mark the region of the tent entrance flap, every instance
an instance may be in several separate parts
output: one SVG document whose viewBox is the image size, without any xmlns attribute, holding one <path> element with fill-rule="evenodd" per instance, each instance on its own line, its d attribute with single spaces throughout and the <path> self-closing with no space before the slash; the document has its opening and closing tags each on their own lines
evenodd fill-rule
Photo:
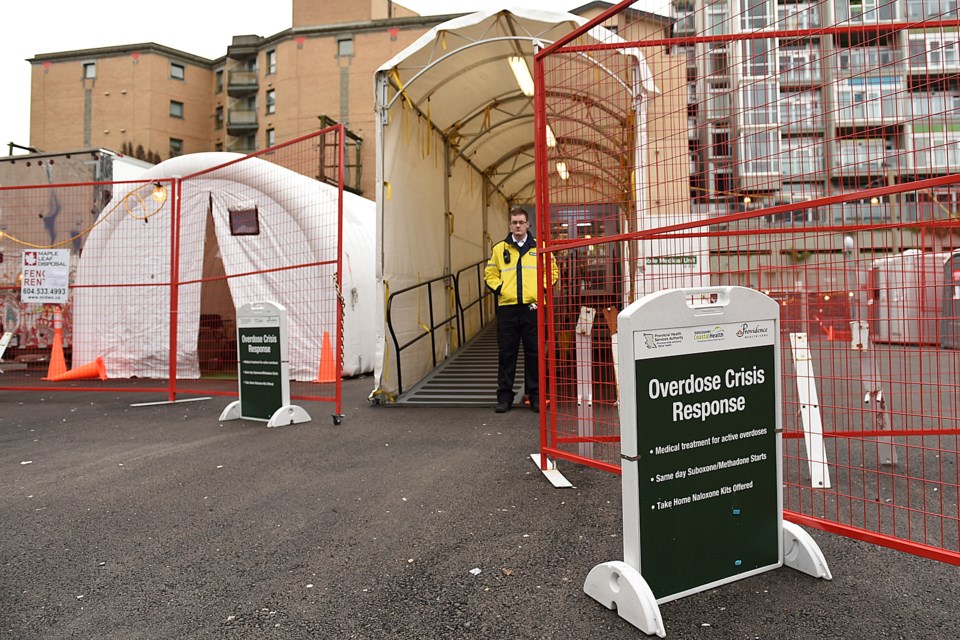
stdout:
<svg viewBox="0 0 960 640">
<path fill-rule="evenodd" d="M 236 358 L 235 325 L 235 307 L 228 283 L 217 236 L 213 214 L 213 199 L 211 193 L 207 210 L 203 252 L 203 275 L 200 286 L 199 330 L 197 334 L 197 346 L 198 362 L 201 374 L 219 371 Z"/>
</svg>

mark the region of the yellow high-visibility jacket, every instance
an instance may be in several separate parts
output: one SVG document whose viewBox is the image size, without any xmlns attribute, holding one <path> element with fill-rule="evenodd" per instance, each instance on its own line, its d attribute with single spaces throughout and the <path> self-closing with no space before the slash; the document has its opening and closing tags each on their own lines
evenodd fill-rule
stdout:
<svg viewBox="0 0 960 640">
<path fill-rule="evenodd" d="M 511 233 L 505 239 L 495 244 L 485 269 L 484 280 L 487 287 L 498 293 L 498 305 L 530 304 L 537 302 L 537 253 L 536 242 L 532 234 L 528 234 L 527 240 L 522 248 L 517 247 Z M 559 277 L 559 270 L 555 260 L 551 255 L 551 283 L 556 283 Z M 546 274 L 542 284 L 546 287 Z"/>
</svg>

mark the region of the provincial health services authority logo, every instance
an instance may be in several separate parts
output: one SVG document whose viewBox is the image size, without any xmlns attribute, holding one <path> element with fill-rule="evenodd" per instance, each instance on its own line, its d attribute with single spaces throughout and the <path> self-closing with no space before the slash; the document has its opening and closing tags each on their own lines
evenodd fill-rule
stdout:
<svg viewBox="0 0 960 640">
<path fill-rule="evenodd" d="M 702 329 L 694 330 L 693 338 L 695 342 L 711 342 L 724 340 L 725 332 L 723 328 L 719 326 L 716 326 L 711 329 Z"/>
<path fill-rule="evenodd" d="M 752 326 L 748 323 L 743 323 L 736 333 L 737 338 L 749 339 L 764 338 L 768 337 L 769 331 L 768 327 L 763 327 L 759 325 L 754 325 Z"/>
<path fill-rule="evenodd" d="M 644 342 L 647 349 L 665 348 L 683 342 L 683 334 L 679 331 L 673 331 L 671 332 L 665 332 L 643 333 Z"/>
</svg>

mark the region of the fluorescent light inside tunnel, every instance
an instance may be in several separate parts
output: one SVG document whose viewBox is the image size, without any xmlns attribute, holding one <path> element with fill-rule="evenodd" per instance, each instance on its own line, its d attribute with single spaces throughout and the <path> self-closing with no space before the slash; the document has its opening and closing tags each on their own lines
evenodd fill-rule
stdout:
<svg viewBox="0 0 960 640">
<path fill-rule="evenodd" d="M 519 86 L 524 95 L 531 97 L 534 95 L 534 82 L 525 58 L 521 56 L 509 56 L 508 62 Z"/>
<path fill-rule="evenodd" d="M 567 180 L 569 177 L 569 172 L 566 165 L 565 161 L 558 161 L 556 164 L 556 169 L 559 175 L 562 180 Z"/>
<path fill-rule="evenodd" d="M 555 136 L 550 126 L 548 124 L 546 127 L 546 143 L 548 147 L 553 148 L 557 147 L 557 141 Z"/>
</svg>

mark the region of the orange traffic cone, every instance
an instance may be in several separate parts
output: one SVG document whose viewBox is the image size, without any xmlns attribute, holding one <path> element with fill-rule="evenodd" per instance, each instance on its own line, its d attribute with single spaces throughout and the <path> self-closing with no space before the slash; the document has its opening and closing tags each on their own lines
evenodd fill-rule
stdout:
<svg viewBox="0 0 960 640">
<path fill-rule="evenodd" d="M 102 357 L 98 356 L 94 361 L 68 371 L 48 379 L 52 381 L 60 381 L 79 380 L 99 378 L 101 380 L 106 380 L 107 378 L 105 367 Z"/>
<path fill-rule="evenodd" d="M 336 381 L 336 371 L 329 333 L 324 330 L 321 355 L 318 375 L 314 383 L 331 383 Z"/>
<path fill-rule="evenodd" d="M 66 372 L 67 370 L 62 345 L 62 324 L 60 310 L 55 308 L 54 325 L 54 336 L 47 376 L 42 379 L 49 380 Z"/>
</svg>

